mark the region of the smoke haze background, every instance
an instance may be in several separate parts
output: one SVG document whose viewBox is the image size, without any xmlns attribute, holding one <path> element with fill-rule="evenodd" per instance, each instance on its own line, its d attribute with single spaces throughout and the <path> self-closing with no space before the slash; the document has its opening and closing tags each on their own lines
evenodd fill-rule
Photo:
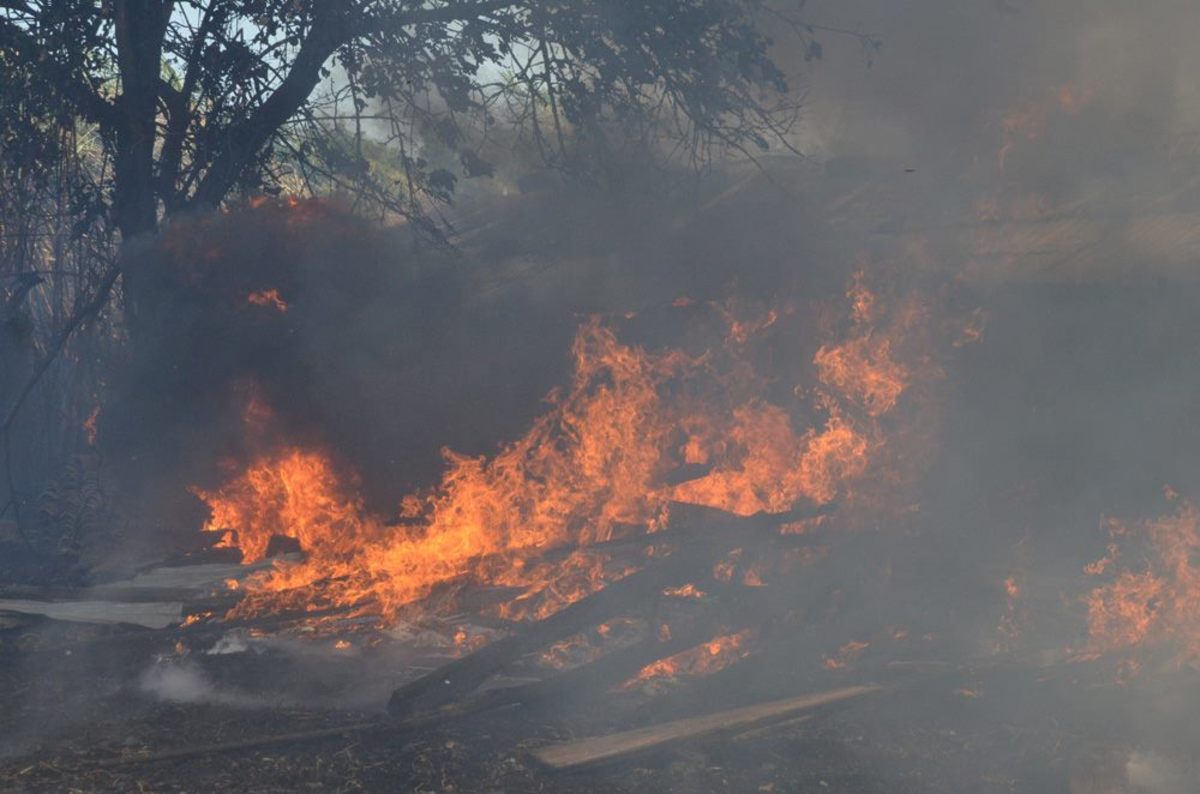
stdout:
<svg viewBox="0 0 1200 794">
<path fill-rule="evenodd" d="M 811 63 L 778 32 L 779 55 L 807 101 L 794 141 L 807 159 L 768 155 L 759 165 L 731 164 L 704 175 L 621 175 L 602 188 L 528 176 L 516 165 L 464 192 L 452 215 L 462 235 L 456 251 L 416 245 L 406 228 L 383 230 L 351 217 L 336 202 L 321 205 L 298 223 L 273 206 L 186 221 L 166 233 L 167 249 L 143 252 L 145 278 L 130 289 L 134 302 L 162 308 L 141 317 L 155 342 L 113 387 L 100 429 L 104 453 L 125 472 L 140 522 L 116 557 L 154 559 L 169 542 L 194 534 L 205 516 L 187 486 L 219 486 L 227 457 L 243 462 L 259 451 L 245 433 L 245 400 L 258 387 L 288 440 L 329 447 L 346 470 L 358 472 L 369 507 L 387 515 L 405 493 L 438 481 L 442 447 L 482 455 L 520 434 L 545 407 L 542 398 L 568 376 L 570 340 L 582 319 L 597 312 L 618 326 L 625 340 L 703 347 L 709 339 L 670 308 L 679 296 L 703 303 L 737 297 L 753 308 L 794 300 L 806 306 L 839 298 L 851 274 L 862 268 L 876 284 L 919 286 L 964 316 L 980 308 L 984 335 L 947 362 L 934 455 L 914 497 L 920 509 L 907 531 L 873 526 L 871 554 L 853 572 L 892 578 L 877 592 L 904 594 L 909 612 L 980 654 L 994 647 L 1006 576 L 1018 576 L 1032 597 L 1056 607 L 1049 620 L 1021 613 L 1027 643 L 1062 643 L 1085 586 L 1081 567 L 1103 553 L 1102 515 L 1154 515 L 1166 484 L 1195 496 L 1200 485 L 1200 320 L 1193 240 L 1180 231 L 1196 208 L 1200 117 L 1200 6 L 1183 1 L 1022 0 L 810 2 L 802 19 L 879 37 L 883 49 L 868 53 L 853 36 L 818 31 L 824 56 Z M 1187 716 L 1159 700 L 1134 720 L 1153 746 L 1163 723 L 1180 728 L 1174 742 L 1188 740 Z M 845 605 L 838 619 L 847 637 L 873 629 L 879 604 L 866 600 Z M 278 288 L 289 311 L 246 305 L 248 292 Z M 1162 235 L 1138 236 L 1135 218 L 1182 217 Z M 817 337 L 783 341 L 775 355 L 809 359 Z M 1159 781 L 1165 763 L 1149 752 L 1136 758 L 1137 775 Z M 1018 723 L 1034 704 L 1014 698 L 991 715 Z M 816 637 L 805 649 L 813 657 L 837 649 L 833 637 Z M 208 683 L 185 676 L 187 697 L 212 698 Z M 196 283 L 186 264 L 198 258 L 212 268 Z"/>
</svg>

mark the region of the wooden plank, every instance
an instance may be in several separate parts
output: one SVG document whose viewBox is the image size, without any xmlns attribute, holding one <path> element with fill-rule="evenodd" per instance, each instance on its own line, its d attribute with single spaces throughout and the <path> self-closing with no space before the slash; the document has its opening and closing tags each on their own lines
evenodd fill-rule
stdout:
<svg viewBox="0 0 1200 794">
<path fill-rule="evenodd" d="M 147 602 L 135 603 L 100 601 L 74 601 L 64 602 L 5 599 L 0 601 L 0 612 L 12 612 L 28 615 L 38 615 L 61 621 L 106 625 L 129 624 L 152 629 L 162 629 L 182 622 L 182 602 Z"/>
<path fill-rule="evenodd" d="M 806 724 L 814 717 L 810 714 L 803 714 L 797 717 L 754 727 L 733 735 L 729 740 L 735 744 L 742 744 L 753 742 L 776 733 L 796 728 Z"/>
<path fill-rule="evenodd" d="M 565 769 L 599 762 L 659 747 L 666 744 L 734 728 L 744 728 L 753 724 L 881 691 L 882 687 L 870 683 L 790 698 L 622 732 L 549 746 L 534 751 L 532 756 L 540 762 L 555 769 Z"/>
</svg>

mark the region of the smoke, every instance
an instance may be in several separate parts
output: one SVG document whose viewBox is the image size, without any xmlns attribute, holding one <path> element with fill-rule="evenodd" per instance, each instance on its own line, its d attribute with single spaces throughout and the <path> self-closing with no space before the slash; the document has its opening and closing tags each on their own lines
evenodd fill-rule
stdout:
<svg viewBox="0 0 1200 794">
<path fill-rule="evenodd" d="M 978 308 L 982 335 L 947 363 L 936 450 L 909 501 L 904 526 L 880 526 L 846 571 L 848 589 L 833 619 L 778 658 L 811 658 L 878 631 L 884 618 L 905 617 L 911 636 L 934 635 L 967 656 L 1002 650 L 1034 654 L 1082 643 L 1082 567 L 1102 554 L 1101 516 L 1154 513 L 1167 483 L 1195 496 L 1200 485 L 1200 440 L 1193 410 L 1200 382 L 1192 238 L 1188 235 L 1200 123 L 1200 7 L 1175 0 L 1135 6 L 1103 0 L 894 3 L 881 0 L 811 3 L 803 17 L 826 27 L 873 33 L 884 47 L 869 57 L 852 36 L 819 31 L 825 58 L 813 65 L 778 36 L 781 61 L 798 73 L 808 102 L 794 142 L 810 157 L 728 165 L 701 178 L 593 192 L 559 183 L 526 194 L 480 191 L 454 211 L 461 235 L 454 251 L 419 244 L 406 229 L 380 229 L 331 202 L 273 203 L 177 221 L 155 249 L 143 251 L 129 288 L 134 320 L 131 364 L 110 392 L 100 436 L 142 518 L 140 539 L 193 534 L 204 515 L 187 488 L 216 486 L 258 452 L 282 441 L 323 447 L 358 478 L 371 509 L 392 516 L 402 495 L 438 479 L 442 447 L 480 455 L 519 435 L 543 409 L 542 397 L 566 378 L 572 333 L 586 315 L 601 314 L 634 339 L 703 347 L 694 327 L 661 319 L 675 300 L 816 304 L 840 293 L 855 269 L 883 283 L 921 287 L 963 316 Z M 200 667 L 154 668 L 144 685 L 158 697 L 194 702 L 226 702 Z M 1147 750 L 1118 765 L 1135 789 L 1177 791 L 1171 762 Z M 776 375 L 811 357 L 812 339 L 778 343 Z M 1038 704 L 1002 702 L 983 699 L 981 722 L 1000 713 L 1017 723 Z M 1141 713 L 1141 726 L 1166 712 L 1157 704 Z M 922 718 L 936 722 L 947 710 L 932 704 Z"/>
<path fill-rule="evenodd" d="M 808 150 L 819 157 L 868 156 L 895 163 L 963 168 L 976 159 L 994 155 L 1003 116 L 1023 103 L 1035 102 L 1066 85 L 1090 96 L 1091 109 L 1054 140 L 1043 139 L 1038 146 L 1064 154 L 1073 149 L 1099 155 L 1094 144 L 1156 156 L 1167 136 L 1192 133 L 1199 109 L 1196 51 L 1188 45 L 1200 30 L 1200 9 L 1183 0 L 1160 0 L 1136 6 L 1105 0 L 1066 0 L 1050 3 L 1002 0 L 964 4 L 943 0 L 903 4 L 866 0 L 833 3 L 817 2 L 808 5 L 803 18 L 833 28 L 871 33 L 884 43 L 870 65 L 852 37 L 823 32 L 825 60 L 814 68 L 804 67 L 808 104 Z M 1079 160 L 1066 163 L 1078 179 L 1092 176 Z M 793 72 L 801 71 L 799 59 L 791 58 Z"/>
<path fill-rule="evenodd" d="M 143 691 L 165 702 L 185 704 L 208 703 L 227 705 L 250 705 L 249 699 L 244 696 L 239 697 L 230 693 L 219 693 L 216 687 L 206 675 L 197 667 L 187 664 L 168 664 L 162 663 L 149 668 L 142 676 L 141 687 Z"/>
</svg>

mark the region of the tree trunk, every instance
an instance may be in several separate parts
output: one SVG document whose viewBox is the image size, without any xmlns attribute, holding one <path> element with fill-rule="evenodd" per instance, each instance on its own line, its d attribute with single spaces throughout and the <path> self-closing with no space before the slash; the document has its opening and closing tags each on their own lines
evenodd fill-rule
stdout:
<svg viewBox="0 0 1200 794">
<path fill-rule="evenodd" d="M 154 158 L 158 89 L 162 64 L 163 35 L 171 4 L 158 0 L 119 0 L 115 4 L 115 21 L 122 92 L 117 102 L 117 124 L 116 131 L 114 219 L 124 241 L 157 230 L 157 203 L 154 186 Z"/>
</svg>

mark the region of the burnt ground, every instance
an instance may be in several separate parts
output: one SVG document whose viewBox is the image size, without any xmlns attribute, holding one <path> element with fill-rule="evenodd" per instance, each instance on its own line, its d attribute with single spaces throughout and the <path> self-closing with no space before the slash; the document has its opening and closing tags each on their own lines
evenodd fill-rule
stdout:
<svg viewBox="0 0 1200 794">
<path fill-rule="evenodd" d="M 173 654 L 171 634 L 44 623 L 7 629 L 0 637 L 0 749 L 0 790 L 19 792 L 411 791 L 514 792 L 555 791 L 823 791 L 840 792 L 1186 791 L 1171 781 L 1196 778 L 1187 749 L 1195 738 L 1189 715 L 1195 713 L 1196 677 L 1164 676 L 1133 685 L 1113 685 L 1108 671 L 1073 665 L 1038 668 L 1019 664 L 960 673 L 870 670 L 819 671 L 803 664 L 767 675 L 749 661 L 689 688 L 603 699 L 602 709 L 562 701 L 533 710 L 517 706 L 412 730 L 387 719 L 380 708 L 337 706 L 361 696 L 373 665 L 355 661 L 300 665 L 235 653 L 215 667 L 206 661 L 206 674 L 223 689 L 199 702 L 166 702 L 145 690 L 145 676 L 157 654 Z M 813 691 L 889 676 L 893 690 L 832 708 L 808 721 L 724 733 L 581 771 L 554 772 L 539 766 L 528 751 L 547 743 L 745 704 L 772 695 Z M 175 760 L 108 766 L 114 759 L 376 721 L 379 726 L 315 740 L 296 741 Z M 274 687 L 277 699 L 239 700 L 234 694 L 255 683 L 256 665 L 276 671 L 273 683 L 258 682 L 259 692 Z M 1153 786 L 1136 788 L 1129 775 L 1149 777 Z M 759 685 L 731 686 L 739 678 Z"/>
</svg>

